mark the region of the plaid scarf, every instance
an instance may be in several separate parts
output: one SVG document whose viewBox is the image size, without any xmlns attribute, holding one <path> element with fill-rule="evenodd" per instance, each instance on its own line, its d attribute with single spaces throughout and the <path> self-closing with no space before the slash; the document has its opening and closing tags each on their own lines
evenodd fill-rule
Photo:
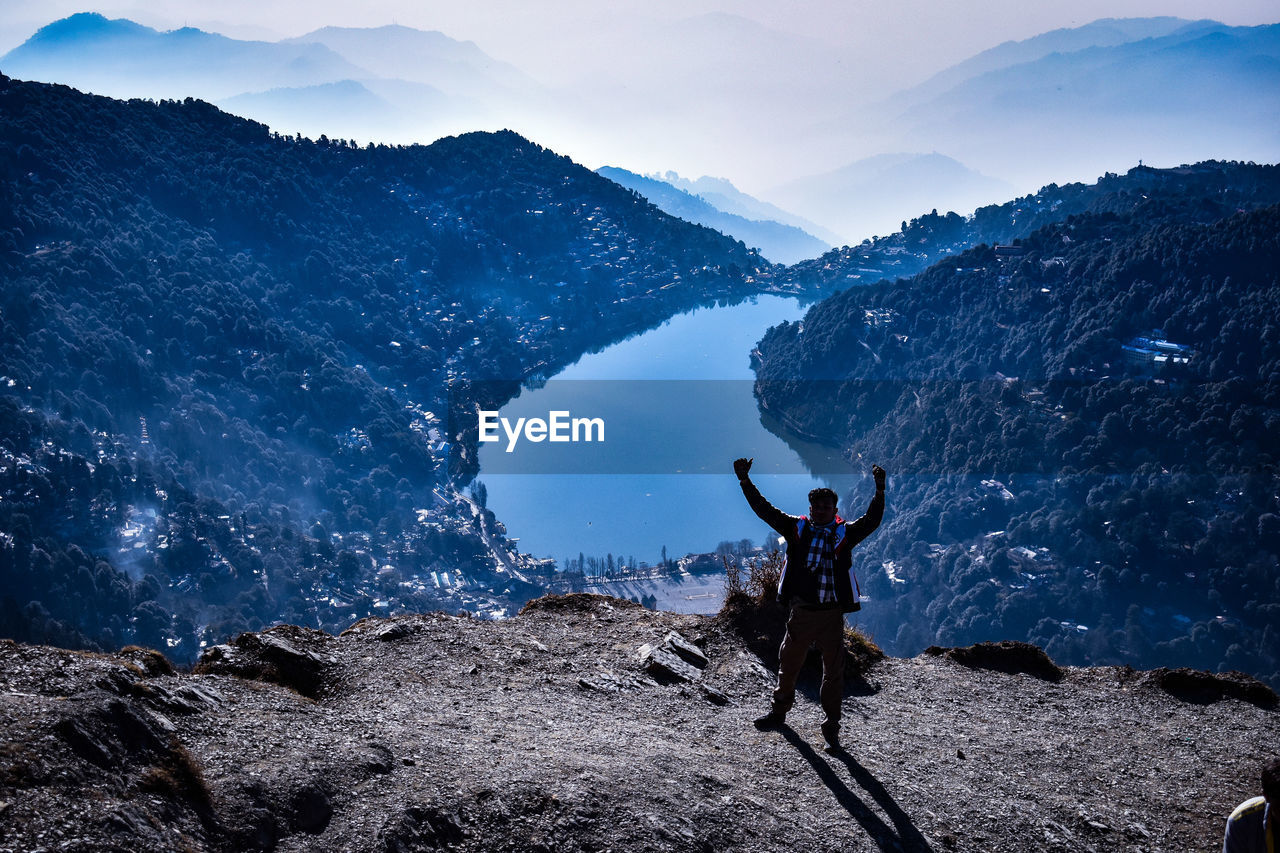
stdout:
<svg viewBox="0 0 1280 853">
<path fill-rule="evenodd" d="M 809 522 L 812 530 L 812 536 L 806 558 L 806 565 L 809 571 L 815 574 L 818 603 L 823 604 L 832 603 L 837 600 L 835 587 L 834 564 L 834 536 L 837 522 L 822 527 Z"/>
</svg>

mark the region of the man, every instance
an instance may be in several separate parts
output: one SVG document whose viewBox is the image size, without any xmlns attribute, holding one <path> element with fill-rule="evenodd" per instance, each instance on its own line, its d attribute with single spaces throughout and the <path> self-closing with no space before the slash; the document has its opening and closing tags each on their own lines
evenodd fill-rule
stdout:
<svg viewBox="0 0 1280 853">
<path fill-rule="evenodd" d="M 1255 797 L 1239 805 L 1227 820 L 1222 853 L 1276 853 L 1277 819 L 1276 813 L 1280 798 L 1280 758 L 1271 760 L 1264 768 L 1261 776 L 1263 796 Z"/>
<path fill-rule="evenodd" d="M 827 753 L 840 750 L 839 733 L 842 712 L 845 614 L 860 609 L 858 588 L 851 564 L 851 550 L 879 526 L 884 512 L 885 471 L 877 464 L 871 468 L 877 489 L 863 517 L 848 523 L 837 514 L 837 495 L 828 487 L 811 490 L 809 516 L 795 517 L 781 511 L 764 499 L 749 477 L 752 459 L 738 458 L 733 465 L 744 494 L 753 511 L 787 542 L 786 560 L 777 591 L 781 605 L 791 608 L 779 656 L 779 677 L 770 712 L 754 722 L 758 729 L 780 728 L 794 702 L 796 680 L 809 648 L 815 644 L 822 654 L 823 670 L 820 698 L 825 717 L 822 728 Z"/>
</svg>

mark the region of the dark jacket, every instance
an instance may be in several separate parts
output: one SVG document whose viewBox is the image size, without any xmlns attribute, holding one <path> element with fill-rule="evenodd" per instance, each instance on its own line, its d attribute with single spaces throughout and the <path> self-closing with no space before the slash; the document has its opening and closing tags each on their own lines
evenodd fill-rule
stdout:
<svg viewBox="0 0 1280 853">
<path fill-rule="evenodd" d="M 792 516 L 776 508 L 765 499 L 748 477 L 739 481 L 751 509 L 767 524 L 785 538 L 787 545 L 785 565 L 779 581 L 778 596 L 783 606 L 789 606 L 793 601 L 816 605 L 818 600 L 816 579 L 807 567 L 807 554 L 814 526 L 805 517 Z M 885 505 L 884 491 L 878 488 L 863 517 L 849 523 L 837 516 L 835 523 L 844 529 L 838 532 L 834 555 L 834 567 L 837 604 L 842 612 L 853 612 L 860 608 L 851 562 L 851 550 L 878 527 L 882 519 Z"/>
</svg>

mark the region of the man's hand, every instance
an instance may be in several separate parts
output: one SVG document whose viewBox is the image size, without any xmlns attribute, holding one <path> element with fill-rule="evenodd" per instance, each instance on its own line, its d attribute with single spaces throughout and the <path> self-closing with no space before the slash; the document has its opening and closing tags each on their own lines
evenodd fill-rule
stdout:
<svg viewBox="0 0 1280 853">
<path fill-rule="evenodd" d="M 875 482 L 876 488 L 879 491 L 884 491 L 886 484 L 886 473 L 884 469 L 878 465 L 873 465 L 872 471 Z"/>
<path fill-rule="evenodd" d="M 754 458 L 738 458 L 733 462 L 734 471 L 740 481 L 748 478 L 750 468 Z"/>
</svg>

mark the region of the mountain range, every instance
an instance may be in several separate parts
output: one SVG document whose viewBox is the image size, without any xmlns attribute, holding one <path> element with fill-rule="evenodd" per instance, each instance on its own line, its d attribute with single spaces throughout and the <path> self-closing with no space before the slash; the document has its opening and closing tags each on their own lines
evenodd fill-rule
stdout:
<svg viewBox="0 0 1280 853">
<path fill-rule="evenodd" d="M 986 63 L 942 75 L 923 88 L 887 105 L 885 116 L 892 136 L 920 144 L 933 143 L 973 168 L 1003 177 L 1021 188 L 1029 182 L 1042 183 L 1050 163 L 1056 180 L 1077 180 L 1143 162 L 1169 166 L 1210 158 L 1265 162 L 1275 160 L 1280 149 L 1280 126 L 1266 118 L 1280 113 L 1280 26 L 1232 27 L 1196 21 L 1164 35 L 1152 35 L 1115 44 L 1083 44 L 1038 55 L 1008 50 L 986 57 Z M 857 112 L 844 118 L 846 128 L 856 126 L 865 116 Z M 1061 42 L 1061 38 L 1038 45 L 1042 51 Z"/>
<path fill-rule="evenodd" d="M 797 227 L 772 220 L 760 221 L 727 211 L 723 207 L 746 209 L 750 206 L 746 196 L 730 185 L 718 184 L 721 192 L 713 196 L 714 201 L 656 177 L 642 176 L 614 167 L 601 167 L 597 172 L 615 182 L 637 192 L 666 212 L 685 220 L 710 227 L 760 249 L 763 256 L 776 263 L 791 264 L 813 257 L 827 250 L 831 246 Z M 755 210 L 766 206 L 756 201 Z M 734 193 L 733 200 L 724 190 Z"/>
<path fill-rule="evenodd" d="M 386 142 L 428 141 L 446 135 L 518 124 L 511 111 L 540 109 L 543 97 L 539 86 L 515 69 L 489 58 L 472 43 L 455 41 L 439 33 L 394 26 L 372 29 L 324 28 L 299 38 L 273 42 L 237 40 L 192 29 L 161 32 L 124 20 L 109 20 L 95 13 L 81 13 L 46 26 L 0 60 L 0 68 L 18 77 L 63 83 L 116 98 L 202 98 L 268 124 L 280 132 Z"/>
<path fill-rule="evenodd" d="M 1250 28 L 1171 18 L 1107 19 L 994 47 L 903 91 L 867 91 L 848 79 L 838 51 L 728 14 L 700 15 L 629 34 L 656 47 L 642 64 L 608 41 L 582 47 L 582 58 L 545 84 L 469 42 L 399 26 L 362 29 L 328 27 L 282 42 L 241 41 L 188 29 L 165 33 L 85 12 L 48 25 L 0 59 L 0 69 L 13 76 L 59 82 L 118 97 L 204 98 L 290 134 L 394 143 L 424 141 L 466 131 L 510 128 L 579 159 L 663 171 L 680 156 L 826 228 L 822 240 L 854 244 L 930 208 L 961 213 L 1052 182 L 1083 180 L 1143 163 L 1171 166 L 1212 158 L 1269 161 L 1280 155 L 1280 132 L 1271 118 L 1280 110 L 1280 54 L 1275 26 Z M 912 195 L 921 186 L 933 189 L 931 200 Z M 728 210 L 754 220 L 788 220 Z"/>
<path fill-rule="evenodd" d="M 1053 30 L 1025 40 L 1005 42 L 939 72 L 920 84 L 894 94 L 890 106 L 901 109 L 925 103 L 966 82 L 984 74 L 1039 60 L 1053 54 L 1067 55 L 1077 51 L 1113 47 L 1179 34 L 1185 36 L 1222 26 L 1213 21 L 1191 21 L 1174 17 L 1101 19 L 1079 27 Z"/>
<path fill-rule="evenodd" d="M 669 170 L 654 176 L 677 188 L 698 196 L 723 211 L 753 220 L 775 221 L 798 228 L 834 246 L 840 244 L 840 237 L 820 225 L 768 202 L 756 198 L 741 191 L 727 179 L 705 176 L 692 180 L 681 176 L 673 171 Z"/>
<path fill-rule="evenodd" d="M 362 75 L 363 70 L 319 43 L 290 44 L 243 41 L 188 28 L 163 33 L 124 19 L 109 20 L 95 13 L 81 13 L 45 26 L 23 44 L 0 58 L 0 69 L 11 76 L 63 83 L 88 91 L 119 98 L 199 98 L 215 101 L 242 93 L 272 88 L 330 84 Z"/>
</svg>

